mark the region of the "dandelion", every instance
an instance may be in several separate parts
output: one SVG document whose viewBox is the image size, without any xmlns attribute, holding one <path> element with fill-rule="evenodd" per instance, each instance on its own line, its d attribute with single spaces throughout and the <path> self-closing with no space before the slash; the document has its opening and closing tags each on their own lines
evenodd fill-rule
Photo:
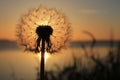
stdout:
<svg viewBox="0 0 120 80">
<path fill-rule="evenodd" d="M 35 9 L 30 10 L 27 14 L 22 16 L 21 19 L 20 23 L 18 24 L 17 31 L 17 37 L 18 37 L 17 41 L 20 46 L 21 46 L 27 51 L 40 52 L 41 48 L 42 41 L 41 40 L 42 35 L 39 35 L 39 32 L 43 31 L 42 32 L 45 34 L 50 32 L 46 30 L 42 30 L 42 28 L 45 28 L 45 26 L 49 28 L 51 28 L 51 30 L 54 30 L 49 34 L 49 38 L 46 38 L 45 45 L 45 51 L 50 52 L 48 53 L 53 53 L 57 52 L 67 45 L 68 41 L 69 43 L 70 36 L 69 38 L 70 34 L 71 30 L 70 31 L 71 26 L 70 24 L 64 15 L 65 14 L 63 14 L 59 12 L 55 9 L 51 8 L 52 9 L 49 9 L 41 6 Z M 36 30 L 37 28 L 38 30 L 38 31 Z M 40 29 L 41 27 L 41 30 Z"/>
<path fill-rule="evenodd" d="M 70 29 L 71 25 L 70 24 L 64 15 L 56 10 L 57 9 L 50 9 L 40 6 L 39 8 L 33 9 L 28 12 L 28 14 L 22 16 L 21 19 L 20 23 L 18 24 L 17 31 L 17 35 L 18 39 L 17 40 L 19 45 L 23 47 L 27 51 L 32 51 L 36 53 L 42 52 L 41 53 L 41 59 L 40 76 L 40 80 L 44 80 L 44 57 L 45 51 L 49 52 L 50 53 L 54 53 L 60 50 L 64 47 L 65 47 L 67 42 L 68 42 L 71 30 L 70 32 Z"/>
</svg>

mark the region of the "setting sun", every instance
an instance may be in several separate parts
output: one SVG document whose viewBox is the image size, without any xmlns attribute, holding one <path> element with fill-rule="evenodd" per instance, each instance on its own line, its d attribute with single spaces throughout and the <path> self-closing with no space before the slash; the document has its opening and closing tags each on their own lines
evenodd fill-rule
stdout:
<svg viewBox="0 0 120 80">
<path fill-rule="evenodd" d="M 45 63 L 50 56 L 50 54 L 46 52 L 45 53 Z M 41 56 L 41 53 L 42 52 L 38 53 L 38 57 L 40 60 Z"/>
</svg>

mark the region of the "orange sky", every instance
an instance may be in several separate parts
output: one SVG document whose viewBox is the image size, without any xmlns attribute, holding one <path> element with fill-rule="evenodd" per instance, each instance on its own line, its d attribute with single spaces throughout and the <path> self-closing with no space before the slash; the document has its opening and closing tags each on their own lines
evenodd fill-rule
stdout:
<svg viewBox="0 0 120 80">
<path fill-rule="evenodd" d="M 69 20 L 72 24 L 73 31 L 72 34 L 72 40 L 90 40 L 91 38 L 87 35 L 86 35 L 81 31 L 88 31 L 92 33 L 96 38 L 98 40 L 104 39 L 105 40 L 109 40 L 110 38 L 110 32 L 112 28 L 114 32 L 114 39 L 117 40 L 119 39 L 120 40 L 119 34 L 120 34 L 119 30 L 120 30 L 120 9 L 120 4 L 119 6 L 120 1 L 115 0 L 113 1 L 106 1 L 100 0 L 102 1 L 86 0 L 79 0 L 81 1 L 75 0 L 54 0 L 28 0 L 30 1 L 25 0 L 15 1 L 17 0 L 12 0 L 8 1 L 4 0 L 5 1 L 0 1 L 0 6 L 1 4 L 0 11 L 0 39 L 5 39 L 14 40 L 16 39 L 15 32 L 16 27 L 19 22 L 20 17 L 27 12 L 28 12 L 29 9 L 37 7 L 41 4 L 44 6 L 55 8 L 56 8 L 62 12 L 67 16 Z"/>
</svg>

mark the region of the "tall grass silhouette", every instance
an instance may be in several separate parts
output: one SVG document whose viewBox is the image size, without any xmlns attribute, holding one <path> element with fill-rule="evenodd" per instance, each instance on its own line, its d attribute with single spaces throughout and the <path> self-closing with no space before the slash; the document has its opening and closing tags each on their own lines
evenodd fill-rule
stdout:
<svg viewBox="0 0 120 80">
<path fill-rule="evenodd" d="M 87 69 L 82 65 L 84 65 L 82 61 L 82 58 L 77 58 L 76 59 L 75 54 L 76 53 L 72 52 L 73 64 L 72 66 L 65 67 L 59 74 L 58 72 L 58 76 L 53 75 L 55 74 L 55 73 L 51 71 L 46 71 L 45 74 L 46 72 L 45 76 L 45 80 L 120 80 L 120 41 L 117 42 L 117 46 L 114 46 L 114 41 L 112 37 L 111 37 L 109 49 L 107 55 L 104 60 L 101 59 L 99 55 L 95 55 L 98 54 L 93 51 L 94 49 L 94 45 L 95 45 L 97 40 L 96 40 L 93 34 L 87 31 L 85 31 L 85 35 L 87 32 L 87 35 L 93 36 L 92 39 L 94 40 L 91 42 L 90 49 L 92 49 L 88 52 L 86 49 L 87 47 L 83 44 L 82 43 L 81 47 L 85 54 L 86 55 L 81 57 L 83 57 L 87 60 L 91 60 L 92 63 L 90 64 L 94 63 L 94 66 L 90 67 L 89 68 L 91 69 Z M 79 63 L 81 70 L 77 70 L 78 66 L 77 66 L 78 64 Z M 53 65 L 56 66 L 57 69 L 60 70 L 59 66 L 57 64 Z"/>
</svg>

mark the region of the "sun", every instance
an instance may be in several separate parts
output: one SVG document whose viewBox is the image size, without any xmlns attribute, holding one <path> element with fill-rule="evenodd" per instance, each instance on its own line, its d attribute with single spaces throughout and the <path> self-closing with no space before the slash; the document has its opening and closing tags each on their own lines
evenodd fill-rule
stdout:
<svg viewBox="0 0 120 80">
<path fill-rule="evenodd" d="M 46 62 L 48 58 L 50 58 L 51 55 L 47 52 L 45 52 L 45 57 L 44 55 L 45 61 Z M 41 52 L 37 54 L 39 59 L 41 59 Z"/>
</svg>

